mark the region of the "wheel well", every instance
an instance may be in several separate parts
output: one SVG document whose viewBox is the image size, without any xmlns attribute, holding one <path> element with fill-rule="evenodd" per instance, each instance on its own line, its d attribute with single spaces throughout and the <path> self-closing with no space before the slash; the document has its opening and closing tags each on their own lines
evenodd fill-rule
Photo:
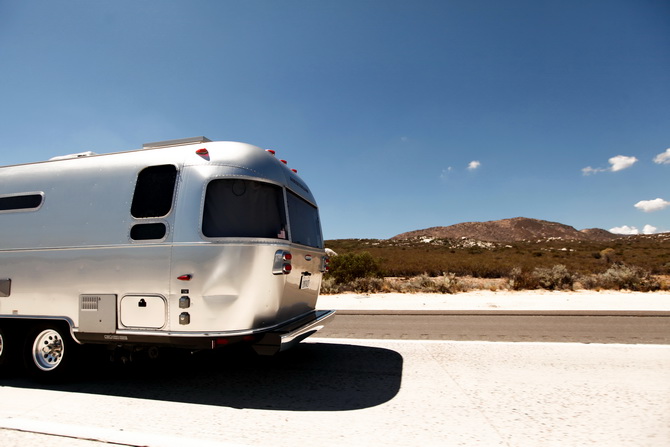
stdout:
<svg viewBox="0 0 670 447">
<path fill-rule="evenodd" d="M 72 321 L 68 318 L 63 317 L 59 318 L 22 318 L 0 318 L 0 327 L 7 332 L 18 332 L 23 334 L 31 328 L 39 324 L 53 324 L 63 331 L 69 333 L 73 340 L 79 343 L 74 336 L 73 329 L 72 331 L 73 325 Z"/>
</svg>

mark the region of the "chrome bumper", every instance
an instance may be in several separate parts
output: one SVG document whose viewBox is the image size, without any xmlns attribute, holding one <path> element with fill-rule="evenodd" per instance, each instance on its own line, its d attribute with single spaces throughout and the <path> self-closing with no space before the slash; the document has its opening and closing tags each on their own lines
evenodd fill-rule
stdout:
<svg viewBox="0 0 670 447">
<path fill-rule="evenodd" d="M 335 317 L 335 310 L 315 310 L 297 320 L 275 329 L 271 332 L 266 332 L 259 341 L 252 345 L 257 354 L 262 355 L 272 355 L 290 348 L 321 329 Z"/>
</svg>

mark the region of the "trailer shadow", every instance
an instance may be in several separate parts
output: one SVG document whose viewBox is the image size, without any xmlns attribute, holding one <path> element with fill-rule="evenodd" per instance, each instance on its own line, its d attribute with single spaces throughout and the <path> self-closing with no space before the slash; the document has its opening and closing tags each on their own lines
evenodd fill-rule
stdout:
<svg viewBox="0 0 670 447">
<path fill-rule="evenodd" d="M 147 361 L 129 365 L 112 365 L 99 359 L 89 362 L 73 379 L 63 383 L 51 384 L 38 383 L 23 376 L 0 378 L 0 386 L 6 386 L 125 397 L 238 408 L 299 411 L 341 411 L 373 407 L 391 400 L 400 390 L 404 360 L 398 352 L 382 348 L 324 343 L 303 343 L 292 349 L 273 357 L 259 357 L 247 351 L 214 351 L 194 353 L 172 352 L 156 361 Z"/>
</svg>

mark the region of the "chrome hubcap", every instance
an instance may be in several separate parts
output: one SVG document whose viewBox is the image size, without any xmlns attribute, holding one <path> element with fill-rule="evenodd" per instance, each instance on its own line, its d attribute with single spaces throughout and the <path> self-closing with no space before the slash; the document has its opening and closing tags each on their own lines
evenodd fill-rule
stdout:
<svg viewBox="0 0 670 447">
<path fill-rule="evenodd" d="M 56 331 L 51 329 L 47 329 L 38 334 L 33 345 L 33 359 L 37 367 L 44 371 L 50 371 L 57 367 L 62 361 L 64 350 L 64 344 L 60 334 Z"/>
</svg>

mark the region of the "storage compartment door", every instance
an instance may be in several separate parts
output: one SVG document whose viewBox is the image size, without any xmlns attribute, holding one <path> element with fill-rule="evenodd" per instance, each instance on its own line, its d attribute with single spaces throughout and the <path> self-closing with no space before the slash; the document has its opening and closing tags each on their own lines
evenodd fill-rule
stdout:
<svg viewBox="0 0 670 447">
<path fill-rule="evenodd" d="M 120 308 L 120 323 L 123 327 L 130 328 L 142 328 L 159 329 L 166 325 L 166 300 L 161 296 L 141 295 L 133 295 L 131 296 L 125 296 L 121 299 Z"/>
</svg>

